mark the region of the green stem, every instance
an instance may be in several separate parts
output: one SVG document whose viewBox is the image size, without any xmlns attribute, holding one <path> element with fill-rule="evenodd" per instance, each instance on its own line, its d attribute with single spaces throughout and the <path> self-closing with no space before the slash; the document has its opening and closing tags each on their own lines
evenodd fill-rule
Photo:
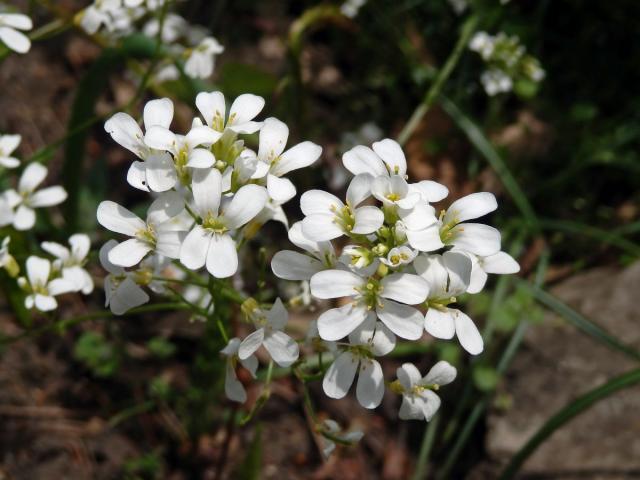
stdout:
<svg viewBox="0 0 640 480">
<path fill-rule="evenodd" d="M 417 461 L 416 468 L 412 477 L 412 480 L 423 480 L 426 478 L 428 461 L 435 439 L 440 419 L 440 415 L 435 415 L 425 429 L 425 431 Z"/>
<path fill-rule="evenodd" d="M 477 15 L 471 15 L 464 24 L 459 38 L 453 50 L 446 61 L 444 65 L 438 72 L 436 77 L 419 106 L 416 109 L 398 136 L 397 141 L 402 145 L 408 140 L 424 116 L 429 110 L 439 95 L 445 83 L 453 71 L 469 42 L 471 36 L 474 32 L 479 19 Z"/>
</svg>

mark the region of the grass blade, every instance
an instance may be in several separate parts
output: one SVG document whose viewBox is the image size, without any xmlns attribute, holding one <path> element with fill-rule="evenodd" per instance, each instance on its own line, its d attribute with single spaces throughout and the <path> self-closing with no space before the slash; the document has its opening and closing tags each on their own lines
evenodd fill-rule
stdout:
<svg viewBox="0 0 640 480">
<path fill-rule="evenodd" d="M 445 111 L 465 134 L 470 142 L 487 161 L 499 177 L 526 221 L 528 225 L 536 231 L 540 229 L 538 219 L 533 208 L 529 202 L 524 192 L 510 171 L 502 158 L 484 134 L 481 129 L 450 100 L 445 95 L 440 95 L 439 100 L 441 106 Z"/>
<path fill-rule="evenodd" d="M 640 369 L 636 369 L 617 377 L 594 389 L 581 396 L 562 409 L 549 419 L 527 442 L 513 457 L 499 478 L 499 480 L 507 480 L 513 478 L 518 471 L 533 452 L 549 437 L 557 430 L 567 423 L 572 419 L 592 406 L 599 401 L 622 389 L 630 387 L 640 383 Z"/>
<path fill-rule="evenodd" d="M 629 346 L 624 344 L 605 330 L 570 307 L 552 295 L 542 289 L 523 280 L 519 280 L 519 284 L 527 288 L 535 299 L 564 318 L 570 323 L 584 333 L 610 348 L 618 351 L 636 361 L 640 361 L 640 352 Z"/>
</svg>

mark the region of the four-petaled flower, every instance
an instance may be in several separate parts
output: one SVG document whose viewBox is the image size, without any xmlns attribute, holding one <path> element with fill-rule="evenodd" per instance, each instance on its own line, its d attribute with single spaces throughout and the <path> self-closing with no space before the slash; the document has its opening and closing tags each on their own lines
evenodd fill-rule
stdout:
<svg viewBox="0 0 640 480">
<path fill-rule="evenodd" d="M 60 278 L 50 279 L 51 269 L 51 263 L 49 260 L 35 256 L 30 256 L 26 262 L 26 277 L 19 277 L 18 283 L 22 289 L 26 291 L 25 305 L 27 309 L 35 308 L 41 311 L 50 311 L 56 309 L 58 305 L 55 296 L 74 291 L 74 285 L 66 279 Z"/>
<path fill-rule="evenodd" d="M 397 369 L 397 381 L 392 383 L 390 388 L 402 395 L 402 402 L 399 412 L 399 418 L 406 420 L 413 419 L 430 421 L 441 405 L 441 400 L 435 392 L 441 386 L 451 383 L 456 377 L 456 369 L 446 361 L 438 361 L 431 369 L 426 376 L 422 377 L 418 369 L 412 363 L 406 363 Z"/>
</svg>

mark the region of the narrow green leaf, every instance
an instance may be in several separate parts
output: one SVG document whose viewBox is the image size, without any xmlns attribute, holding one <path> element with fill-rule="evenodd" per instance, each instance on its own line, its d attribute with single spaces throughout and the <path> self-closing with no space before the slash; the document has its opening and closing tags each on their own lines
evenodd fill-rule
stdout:
<svg viewBox="0 0 640 480">
<path fill-rule="evenodd" d="M 632 347 L 624 344 L 601 327 L 585 317 L 546 291 L 523 280 L 518 280 L 518 283 L 529 290 L 533 296 L 541 303 L 560 315 L 581 331 L 585 333 L 601 343 L 624 354 L 634 360 L 640 361 L 640 353 Z"/>
<path fill-rule="evenodd" d="M 255 432 L 254 437 L 248 450 L 243 462 L 238 467 L 232 478 L 236 478 L 240 480 L 259 480 L 262 469 L 262 429 L 260 425 L 258 425 Z"/>
<path fill-rule="evenodd" d="M 581 396 L 563 408 L 549 419 L 527 442 L 513 457 L 499 478 L 501 480 L 507 480 L 513 478 L 518 471 L 533 452 L 548 438 L 557 430 L 567 423 L 572 419 L 592 406 L 599 401 L 622 389 L 630 387 L 640 383 L 640 369 L 636 369 L 617 377 L 594 389 Z"/>
<path fill-rule="evenodd" d="M 539 222 L 534 210 L 527 198 L 526 195 L 518 183 L 502 158 L 478 126 L 466 115 L 449 99 L 445 95 L 440 95 L 439 100 L 441 106 L 466 135 L 470 142 L 487 161 L 499 177 L 525 219 L 528 225 L 535 231 L 539 230 Z"/>
</svg>

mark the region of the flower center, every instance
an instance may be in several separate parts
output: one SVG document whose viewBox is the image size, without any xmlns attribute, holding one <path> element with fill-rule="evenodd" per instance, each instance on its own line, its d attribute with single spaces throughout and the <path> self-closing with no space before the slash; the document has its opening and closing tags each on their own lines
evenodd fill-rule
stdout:
<svg viewBox="0 0 640 480">
<path fill-rule="evenodd" d="M 330 209 L 334 213 L 335 217 L 333 221 L 337 224 L 346 232 L 351 232 L 355 224 L 355 217 L 350 206 L 346 205 L 340 208 L 333 204 Z"/>
<path fill-rule="evenodd" d="M 222 234 L 228 231 L 224 221 L 224 217 L 214 215 L 213 213 L 209 213 L 203 220 L 203 225 L 202 223 L 203 228 L 213 231 L 215 233 Z"/>
<path fill-rule="evenodd" d="M 358 300 L 362 302 L 366 305 L 368 310 L 374 309 L 378 307 L 382 308 L 382 303 L 378 300 L 379 295 L 383 292 L 383 286 L 374 278 L 370 278 L 364 286 L 354 288 L 358 293 Z"/>
</svg>

